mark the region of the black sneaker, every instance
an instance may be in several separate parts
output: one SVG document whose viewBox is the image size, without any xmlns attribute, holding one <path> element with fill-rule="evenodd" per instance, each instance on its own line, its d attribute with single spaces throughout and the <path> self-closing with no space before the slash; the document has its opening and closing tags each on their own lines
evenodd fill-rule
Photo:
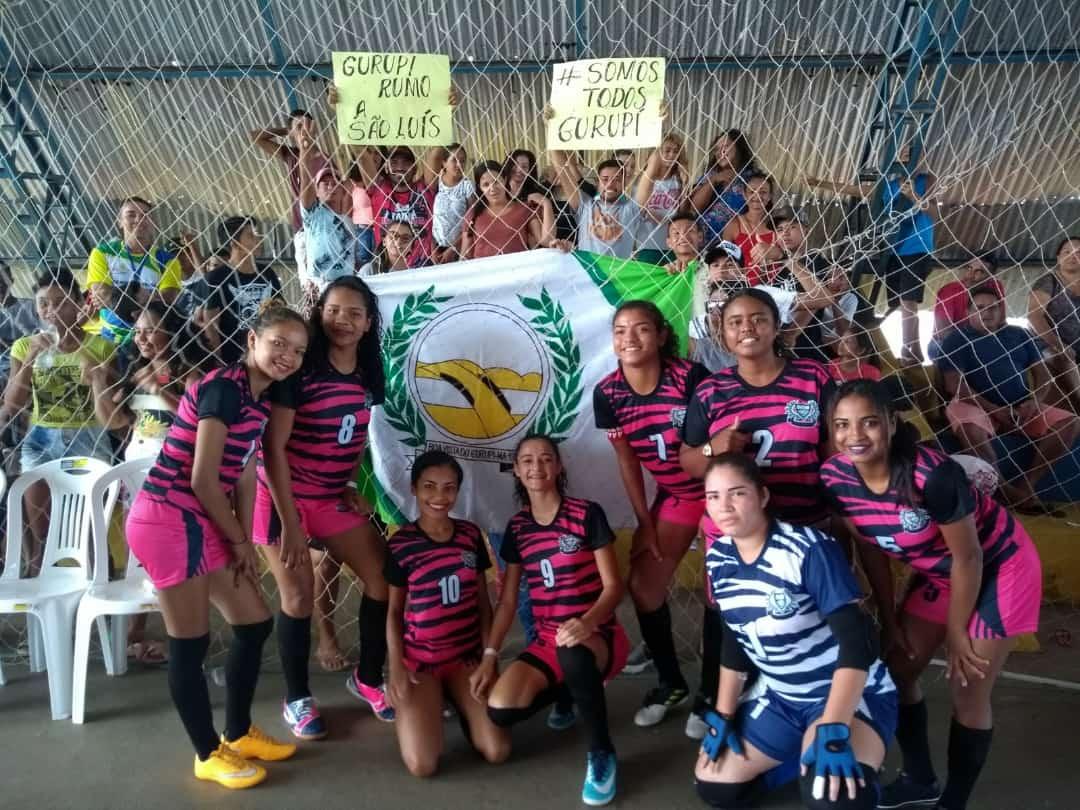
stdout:
<svg viewBox="0 0 1080 810">
<path fill-rule="evenodd" d="M 941 796 L 941 789 L 936 781 L 928 785 L 917 782 L 905 773 L 901 771 L 896 779 L 889 784 L 882 787 L 881 796 L 877 805 L 878 810 L 896 810 L 901 808 L 932 807 L 936 805 Z"/>
<path fill-rule="evenodd" d="M 684 687 L 672 687 L 661 685 L 648 691 L 640 708 L 635 715 L 634 720 L 635 724 L 640 727 L 650 727 L 662 722 L 668 710 L 684 704 L 689 698 L 689 690 Z"/>
</svg>

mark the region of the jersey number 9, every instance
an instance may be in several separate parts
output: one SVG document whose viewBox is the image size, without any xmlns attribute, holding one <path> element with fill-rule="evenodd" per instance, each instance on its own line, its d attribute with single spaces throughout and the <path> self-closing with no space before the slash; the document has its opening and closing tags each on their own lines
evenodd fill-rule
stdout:
<svg viewBox="0 0 1080 810">
<path fill-rule="evenodd" d="M 555 587 L 555 573 L 550 559 L 541 559 L 540 566 L 540 571 L 545 587 L 549 589 Z"/>
</svg>

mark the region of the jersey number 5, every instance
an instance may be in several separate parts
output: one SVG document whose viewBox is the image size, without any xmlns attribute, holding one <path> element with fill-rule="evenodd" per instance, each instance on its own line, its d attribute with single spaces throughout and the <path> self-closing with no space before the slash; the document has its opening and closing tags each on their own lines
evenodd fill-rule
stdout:
<svg viewBox="0 0 1080 810">
<path fill-rule="evenodd" d="M 351 442 L 353 438 L 356 424 L 356 416 L 353 414 L 347 414 L 342 417 L 337 439 L 340 445 L 345 445 Z"/>
<path fill-rule="evenodd" d="M 445 606 L 457 604 L 461 597 L 461 584 L 458 576 L 455 574 L 444 577 L 439 580 L 439 585 L 441 593 L 442 604 Z"/>
</svg>

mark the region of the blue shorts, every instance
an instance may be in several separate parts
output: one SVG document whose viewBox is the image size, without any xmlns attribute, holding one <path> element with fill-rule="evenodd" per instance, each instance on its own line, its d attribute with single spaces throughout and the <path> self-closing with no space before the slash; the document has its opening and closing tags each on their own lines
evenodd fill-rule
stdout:
<svg viewBox="0 0 1080 810">
<path fill-rule="evenodd" d="M 26 472 L 40 465 L 66 457 L 92 457 L 111 462 L 113 454 L 111 440 L 107 432 L 99 426 L 91 426 L 80 428 L 56 428 L 37 426 L 31 426 L 22 443 L 20 457 L 21 471 Z"/>
<path fill-rule="evenodd" d="M 741 737 L 773 759 L 782 763 L 802 755 L 804 731 L 824 714 L 826 699 L 799 703 L 781 696 L 767 687 L 759 696 L 743 703 L 738 710 L 738 726 Z M 898 701 L 896 691 L 883 694 L 864 694 L 854 716 L 865 722 L 878 734 L 887 750 L 895 733 L 897 722 Z"/>
</svg>

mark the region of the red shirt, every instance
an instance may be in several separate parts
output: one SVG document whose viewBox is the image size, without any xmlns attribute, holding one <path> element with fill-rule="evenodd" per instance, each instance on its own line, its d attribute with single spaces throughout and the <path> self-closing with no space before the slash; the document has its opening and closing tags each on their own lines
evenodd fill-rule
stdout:
<svg viewBox="0 0 1080 810">
<path fill-rule="evenodd" d="M 432 244 L 432 226 L 434 202 L 437 191 L 437 182 L 430 185 L 418 180 L 408 187 L 397 187 L 388 179 L 383 176 L 368 188 L 374 219 L 375 228 L 374 237 L 376 247 L 380 246 L 384 230 L 393 222 L 406 222 L 411 224 L 417 236 L 416 246 L 409 258 L 409 267 L 417 266 L 430 257 Z"/>
<path fill-rule="evenodd" d="M 477 258 L 528 251 L 529 224 L 535 216 L 535 212 L 525 204 L 515 203 L 509 206 L 498 218 L 485 208 L 474 217 L 470 214 L 466 224 L 474 239 L 468 258 Z"/>
<path fill-rule="evenodd" d="M 842 383 L 856 379 L 866 379 L 878 382 L 881 378 L 881 372 L 876 366 L 864 361 L 860 361 L 854 373 L 846 372 L 842 367 L 841 361 L 837 359 L 829 362 L 828 369 L 831 377 L 838 383 Z"/>
</svg>

